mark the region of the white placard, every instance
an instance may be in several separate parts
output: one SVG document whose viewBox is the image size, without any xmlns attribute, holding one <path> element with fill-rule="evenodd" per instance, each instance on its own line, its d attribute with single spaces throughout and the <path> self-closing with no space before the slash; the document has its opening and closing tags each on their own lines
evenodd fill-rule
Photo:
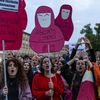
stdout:
<svg viewBox="0 0 100 100">
<path fill-rule="evenodd" d="M 84 51 L 85 51 L 85 44 L 80 44 L 82 45 L 79 45 L 78 49 L 77 47 L 77 52 Z M 76 44 L 74 42 L 73 44 L 69 44 L 69 51 L 70 55 L 72 53 L 73 47 L 74 49 Z"/>
<path fill-rule="evenodd" d="M 0 10 L 10 11 L 14 12 L 18 12 L 18 10 L 19 0 L 0 0 Z"/>
</svg>

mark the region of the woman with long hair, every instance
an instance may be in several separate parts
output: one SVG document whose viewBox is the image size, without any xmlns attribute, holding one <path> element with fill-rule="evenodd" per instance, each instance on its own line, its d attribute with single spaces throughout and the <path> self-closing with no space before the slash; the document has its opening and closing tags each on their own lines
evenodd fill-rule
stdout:
<svg viewBox="0 0 100 100">
<path fill-rule="evenodd" d="M 64 91 L 64 87 L 63 82 L 59 74 L 53 74 L 52 71 L 52 66 L 53 68 L 52 61 L 50 64 L 50 61 L 48 57 L 44 57 L 41 61 L 40 68 L 41 73 L 36 74 L 34 77 L 32 85 L 32 91 L 33 95 L 36 99 L 37 100 L 51 100 L 51 98 L 54 100 L 61 100 L 61 93 L 62 95 Z M 50 73 L 51 70 L 51 75 Z"/>
<path fill-rule="evenodd" d="M 30 88 L 28 82 L 28 80 L 25 74 L 24 69 L 22 65 L 18 60 L 13 58 L 14 59 L 11 59 L 7 60 L 6 65 L 6 72 L 7 82 L 7 86 L 4 86 L 4 81 L 1 89 L 3 99 L 2 100 L 5 98 L 5 94 L 6 95 L 8 96 L 8 100 L 32 100 L 32 97 Z"/>
<path fill-rule="evenodd" d="M 23 64 L 24 70 L 27 76 L 29 85 L 32 90 L 32 84 L 33 76 L 32 67 L 30 63 L 28 62 L 24 62 Z"/>
</svg>

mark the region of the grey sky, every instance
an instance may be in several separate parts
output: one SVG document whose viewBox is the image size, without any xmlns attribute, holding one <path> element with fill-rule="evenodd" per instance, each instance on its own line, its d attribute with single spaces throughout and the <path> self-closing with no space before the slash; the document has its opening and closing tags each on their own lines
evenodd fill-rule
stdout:
<svg viewBox="0 0 100 100">
<path fill-rule="evenodd" d="M 40 6 L 45 5 L 51 7 L 54 12 L 55 18 L 58 15 L 60 7 L 62 6 L 60 5 L 66 4 L 70 4 L 72 6 L 73 10 L 72 17 L 74 25 L 74 31 L 72 36 L 70 40 L 71 41 L 65 42 L 68 43 L 75 43 L 79 37 L 83 36 L 81 34 L 80 36 L 80 31 L 83 27 L 85 25 L 89 23 L 93 24 L 92 25 L 92 27 L 93 27 L 95 23 L 100 23 L 100 0 L 26 0 L 26 9 L 28 17 L 28 22 L 27 27 L 25 31 L 29 33 L 31 33 L 31 32 L 34 28 L 34 16 L 36 9 Z"/>
</svg>

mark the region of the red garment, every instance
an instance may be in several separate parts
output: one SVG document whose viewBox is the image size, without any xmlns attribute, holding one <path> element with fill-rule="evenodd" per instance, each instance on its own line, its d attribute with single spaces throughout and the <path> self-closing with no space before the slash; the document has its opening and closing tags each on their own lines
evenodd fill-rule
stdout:
<svg viewBox="0 0 100 100">
<path fill-rule="evenodd" d="M 96 100 L 95 92 L 94 87 L 94 83 L 89 81 L 86 81 L 81 83 L 79 92 L 77 98 L 77 100 Z"/>
<path fill-rule="evenodd" d="M 43 75 L 39 73 L 40 74 L 36 74 L 33 80 L 32 85 L 32 93 L 34 97 L 38 100 L 50 100 L 51 98 L 50 97 L 45 95 L 45 92 L 49 90 L 48 83 L 49 85 L 50 79 L 50 78 L 46 77 Z M 64 85 L 60 75 L 58 74 L 55 75 L 55 76 L 51 78 L 53 83 L 54 87 L 54 91 L 53 100 L 61 100 L 61 94 L 65 93 L 64 92 Z"/>
</svg>

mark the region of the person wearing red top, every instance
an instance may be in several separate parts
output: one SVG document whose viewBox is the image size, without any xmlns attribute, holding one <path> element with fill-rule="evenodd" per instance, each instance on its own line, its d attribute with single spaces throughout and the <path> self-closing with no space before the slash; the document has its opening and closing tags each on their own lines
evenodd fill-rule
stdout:
<svg viewBox="0 0 100 100">
<path fill-rule="evenodd" d="M 44 57 L 41 61 L 41 68 L 40 66 L 41 73 L 36 74 L 33 80 L 32 85 L 32 92 L 33 96 L 37 99 L 35 100 L 61 100 L 61 96 L 64 92 L 64 85 L 60 75 L 58 74 L 52 74 L 52 68 L 53 68 L 52 64 L 49 63 L 51 63 L 48 57 Z M 51 74 L 50 72 L 51 70 Z"/>
</svg>

